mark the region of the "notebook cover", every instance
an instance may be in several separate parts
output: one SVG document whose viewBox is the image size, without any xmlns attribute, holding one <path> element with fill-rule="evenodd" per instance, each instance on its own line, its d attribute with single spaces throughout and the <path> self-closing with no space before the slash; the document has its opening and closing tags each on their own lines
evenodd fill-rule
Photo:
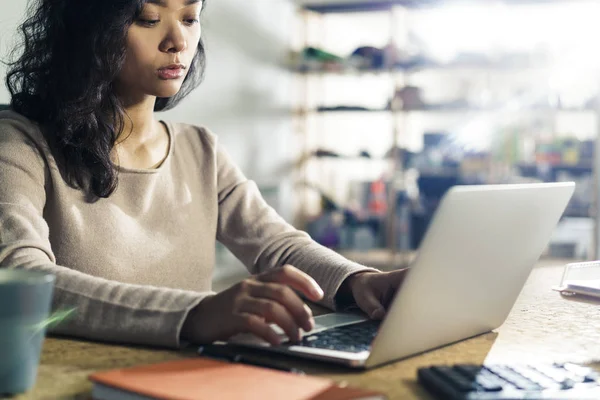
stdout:
<svg viewBox="0 0 600 400">
<path fill-rule="evenodd" d="M 313 400 L 382 399 L 386 398 L 379 393 L 351 387 L 341 387 L 329 379 L 300 375 L 247 365 L 223 362 L 203 357 L 189 359 L 95 373 L 88 378 L 95 383 L 154 398 L 179 400 L 214 399 L 236 399 L 261 400 L 268 399 Z"/>
</svg>

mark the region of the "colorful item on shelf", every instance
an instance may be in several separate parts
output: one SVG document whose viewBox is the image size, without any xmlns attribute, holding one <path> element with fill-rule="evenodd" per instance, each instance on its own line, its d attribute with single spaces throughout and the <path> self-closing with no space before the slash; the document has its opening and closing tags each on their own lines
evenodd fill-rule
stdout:
<svg viewBox="0 0 600 400">
<path fill-rule="evenodd" d="M 321 106 L 317 107 L 317 111 L 320 112 L 336 112 L 349 111 L 376 111 L 378 110 L 373 110 L 365 107 L 359 106 L 340 105 L 338 106 Z"/>
<path fill-rule="evenodd" d="M 313 152 L 314 156 L 318 158 L 323 158 L 325 157 L 338 158 L 342 156 L 338 153 L 328 150 L 320 149 L 318 149 Z"/>
<path fill-rule="evenodd" d="M 290 58 L 290 62 L 293 68 L 303 72 L 312 71 L 339 71 L 343 69 L 345 60 L 344 58 L 321 49 L 313 47 L 307 47 L 298 53 L 296 52 L 291 53 Z"/>
<path fill-rule="evenodd" d="M 336 152 L 330 150 L 322 149 L 318 149 L 313 152 L 314 157 L 321 158 L 355 158 L 352 156 L 346 156 Z M 367 151 L 362 149 L 356 157 L 361 158 L 372 159 L 372 158 L 371 154 Z"/>
<path fill-rule="evenodd" d="M 562 163 L 568 165 L 575 165 L 579 164 L 579 141 L 574 139 L 566 139 L 561 142 L 562 159 Z"/>
<path fill-rule="evenodd" d="M 350 64 L 360 69 L 382 69 L 386 67 L 386 55 L 384 50 L 375 47 L 369 46 L 358 47 L 351 55 L 350 58 Z"/>
<path fill-rule="evenodd" d="M 416 154 L 404 148 L 396 147 L 392 147 L 385 153 L 384 158 L 394 160 L 398 164 L 397 167 L 401 167 L 404 169 L 408 168 L 413 165 L 414 159 Z"/>
<path fill-rule="evenodd" d="M 579 159 L 582 164 L 590 165 L 593 163 L 595 151 L 595 140 L 585 140 L 580 143 L 579 152 Z"/>
<path fill-rule="evenodd" d="M 582 142 L 575 138 L 564 138 L 546 142 L 542 142 L 537 144 L 535 152 L 535 159 L 537 164 L 544 164 L 552 166 L 587 166 L 591 167 L 594 151 L 594 145 L 593 141 L 586 141 Z"/>
<path fill-rule="evenodd" d="M 384 180 L 378 180 L 371 183 L 370 188 L 370 193 L 368 205 L 368 210 L 372 215 L 385 216 L 387 209 L 387 201 L 386 186 Z"/>
<path fill-rule="evenodd" d="M 328 62 L 339 63 L 343 62 L 343 58 L 334 54 L 318 48 L 312 47 L 307 47 L 304 51 L 304 55 L 306 59 L 315 59 L 324 62 Z"/>
<path fill-rule="evenodd" d="M 398 192 L 396 196 L 395 225 L 395 232 L 396 248 L 401 251 L 408 251 L 412 249 L 412 210 L 411 201 L 406 191 L 403 190 Z"/>
<path fill-rule="evenodd" d="M 418 87 L 414 86 L 406 86 L 396 91 L 394 96 L 391 100 L 388 107 L 392 110 L 417 110 L 425 108 L 425 103 L 422 98 L 422 89 Z"/>
</svg>

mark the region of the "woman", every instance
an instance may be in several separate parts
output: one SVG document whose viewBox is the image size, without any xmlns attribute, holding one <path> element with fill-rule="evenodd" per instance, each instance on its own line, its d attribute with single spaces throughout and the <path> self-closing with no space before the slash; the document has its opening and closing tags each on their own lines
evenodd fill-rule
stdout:
<svg viewBox="0 0 600 400">
<path fill-rule="evenodd" d="M 399 286 L 405 272 L 382 273 L 351 262 L 324 248 L 287 224 L 263 201 L 255 184 L 247 180 L 219 144 L 216 136 L 204 128 L 155 120 L 154 112 L 172 108 L 200 83 L 205 57 L 199 20 L 205 4 L 197 0 L 40 0 L 37 8 L 23 25 L 24 51 L 8 72 L 7 83 L 12 96 L 11 110 L 0 113 L 0 267 L 46 270 L 57 275 L 53 309 L 77 307 L 75 317 L 56 327 L 53 332 L 100 340 L 178 347 L 181 340 L 203 343 L 223 340 L 243 331 L 253 333 L 275 345 L 280 340 L 268 323 L 278 324 L 294 342 L 313 325 L 311 313 L 298 294 L 332 308 L 355 303 L 373 318 L 382 318 L 391 296 Z M 219 294 L 210 291 L 216 240 L 223 242 L 255 275 Z"/>
</svg>

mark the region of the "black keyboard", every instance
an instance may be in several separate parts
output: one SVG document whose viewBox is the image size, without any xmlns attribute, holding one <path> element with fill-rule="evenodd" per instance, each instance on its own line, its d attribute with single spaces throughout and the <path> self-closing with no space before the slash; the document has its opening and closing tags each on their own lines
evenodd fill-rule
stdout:
<svg viewBox="0 0 600 400">
<path fill-rule="evenodd" d="M 600 399 L 600 376 L 591 369 L 577 364 L 567 364 L 495 365 L 471 365 L 461 364 L 449 366 L 432 366 L 418 370 L 418 379 L 421 384 L 439 399 L 458 400 L 547 399 Z"/>
<path fill-rule="evenodd" d="M 291 345 L 341 351 L 357 353 L 370 349 L 370 346 L 377 333 L 380 321 L 366 321 L 360 323 L 332 328 L 327 330 L 305 336 L 298 344 L 285 344 Z"/>
</svg>

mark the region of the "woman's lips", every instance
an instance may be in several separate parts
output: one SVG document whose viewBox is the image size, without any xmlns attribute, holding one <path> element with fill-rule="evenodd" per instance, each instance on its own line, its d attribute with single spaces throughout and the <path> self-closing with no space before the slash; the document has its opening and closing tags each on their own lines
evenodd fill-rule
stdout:
<svg viewBox="0 0 600 400">
<path fill-rule="evenodd" d="M 184 76 L 186 70 L 182 67 L 165 67 L 167 68 L 162 68 L 158 70 L 158 74 L 159 78 L 166 80 L 174 79 L 178 79 Z"/>
</svg>

